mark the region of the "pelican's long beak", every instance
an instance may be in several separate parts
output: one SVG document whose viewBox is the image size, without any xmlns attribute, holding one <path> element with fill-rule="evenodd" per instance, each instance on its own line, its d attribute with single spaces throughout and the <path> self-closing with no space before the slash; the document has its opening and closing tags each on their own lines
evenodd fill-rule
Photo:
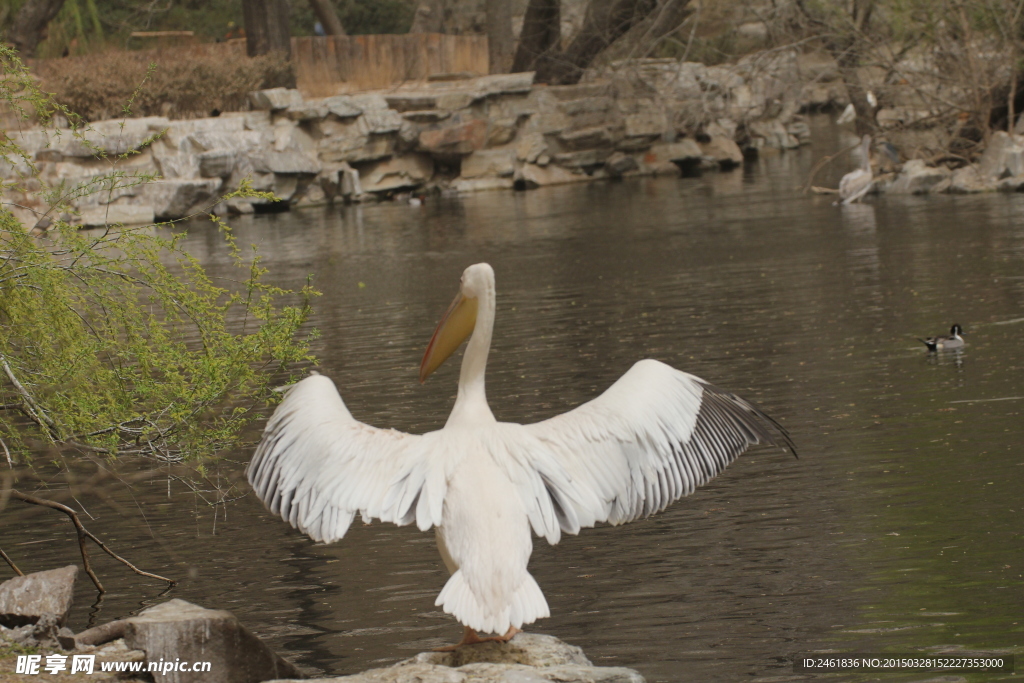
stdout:
<svg viewBox="0 0 1024 683">
<path fill-rule="evenodd" d="M 478 304 L 477 298 L 467 298 L 460 292 L 449 307 L 436 328 L 424 354 L 420 368 L 419 379 L 422 384 L 461 344 L 472 333 L 476 323 Z"/>
</svg>

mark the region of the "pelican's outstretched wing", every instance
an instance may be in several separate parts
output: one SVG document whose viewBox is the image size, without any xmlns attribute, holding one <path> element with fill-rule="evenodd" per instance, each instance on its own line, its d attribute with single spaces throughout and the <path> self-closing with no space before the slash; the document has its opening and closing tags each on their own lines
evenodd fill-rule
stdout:
<svg viewBox="0 0 1024 683">
<path fill-rule="evenodd" d="M 423 485 L 423 479 L 409 476 L 414 467 L 422 437 L 369 426 L 352 418 L 330 378 L 320 375 L 311 375 L 287 389 L 287 394 L 268 422 L 263 437 L 247 470 L 248 479 L 256 493 L 269 509 L 317 541 L 332 542 L 344 536 L 357 512 L 367 521 L 374 518 L 405 525 L 415 519 L 415 511 L 400 507 L 399 501 L 410 501 L 414 508 L 420 493 L 404 489 Z"/>
<path fill-rule="evenodd" d="M 537 468 L 552 468 L 551 458 L 564 469 L 571 481 L 559 484 L 558 499 L 574 506 L 578 525 L 566 524 L 571 516 L 560 516 L 563 530 L 570 534 L 599 522 L 620 524 L 656 513 L 717 475 L 751 445 L 762 443 L 785 446 L 796 452 L 788 433 L 757 407 L 735 395 L 720 390 L 698 378 L 651 359 L 639 361 L 603 394 L 569 412 L 523 428 L 545 445 L 531 454 Z"/>
</svg>

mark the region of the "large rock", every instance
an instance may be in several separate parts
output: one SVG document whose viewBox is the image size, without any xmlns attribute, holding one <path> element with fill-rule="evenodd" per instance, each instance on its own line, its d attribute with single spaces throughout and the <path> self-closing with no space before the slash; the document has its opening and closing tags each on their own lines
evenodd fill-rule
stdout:
<svg viewBox="0 0 1024 683">
<path fill-rule="evenodd" d="M 169 127 L 169 120 L 164 117 L 147 117 L 135 119 L 113 120 L 99 121 L 90 125 L 83 133 L 81 137 L 76 137 L 66 133 L 62 135 L 59 143 L 53 145 L 64 157 L 73 157 L 116 156 L 139 150 L 151 143 L 153 138 Z"/>
<path fill-rule="evenodd" d="M 342 119 L 352 118 L 363 114 L 363 107 L 358 104 L 352 97 L 346 96 L 336 96 L 327 98 L 323 101 L 327 108 L 328 112 Z"/>
<path fill-rule="evenodd" d="M 223 149 L 217 149 L 197 154 L 199 175 L 203 177 L 216 177 L 225 178 L 231 175 L 235 164 L 235 153 L 229 150 Z"/>
<path fill-rule="evenodd" d="M 374 110 L 365 111 L 358 120 L 358 124 L 365 127 L 365 132 L 369 134 L 378 134 L 391 133 L 399 131 L 403 123 L 403 119 L 400 113 L 391 109 L 378 109 Z"/>
<path fill-rule="evenodd" d="M 72 604 L 73 590 L 78 571 L 77 566 L 71 565 L 62 568 L 34 573 L 9 579 L 0 585 L 0 624 L 11 628 L 28 624 L 34 624 L 46 615 L 53 615 L 61 626 L 65 623 Z"/>
<path fill-rule="evenodd" d="M 690 138 L 685 138 L 673 143 L 657 143 L 653 145 L 642 155 L 640 167 L 643 172 L 655 174 L 676 174 L 698 168 L 703 158 L 703 152 L 697 142 Z"/>
<path fill-rule="evenodd" d="M 978 172 L 982 178 L 999 180 L 1000 179 L 1024 174 L 1024 136 L 1011 135 L 1002 130 L 993 134 L 986 149 L 978 163 Z"/>
<path fill-rule="evenodd" d="M 756 148 L 765 147 L 773 149 L 793 149 L 800 146 L 800 141 L 789 131 L 780 118 L 766 120 L 753 121 L 748 124 L 748 129 L 752 142 L 752 146 Z"/>
<path fill-rule="evenodd" d="M 652 101 L 650 107 L 636 113 L 625 115 L 624 120 L 624 133 L 627 138 L 634 138 L 639 137 L 653 140 L 661 136 L 670 129 L 669 119 L 663 108 L 657 108 Z"/>
<path fill-rule="evenodd" d="M 281 152 L 275 151 L 266 151 L 259 155 L 255 155 L 251 158 L 254 170 L 263 173 L 287 174 L 300 175 L 317 175 L 321 169 L 321 163 L 310 156 L 300 152 L 290 151 Z"/>
<path fill-rule="evenodd" d="M 364 192 L 384 192 L 404 188 L 411 188 L 420 186 L 433 176 L 433 162 L 430 157 L 420 154 L 410 154 L 404 156 L 376 163 L 360 171 L 360 181 Z"/>
<path fill-rule="evenodd" d="M 562 167 L 553 165 L 542 166 L 525 162 L 515 173 L 515 185 L 527 189 L 531 189 L 542 186 L 585 181 L 590 177 L 583 173 L 574 173 Z"/>
<path fill-rule="evenodd" d="M 900 174 L 887 191 L 896 194 L 917 194 L 940 193 L 949 188 L 951 175 L 948 169 L 931 167 L 926 166 L 924 160 L 914 159 L 905 163 Z"/>
<path fill-rule="evenodd" d="M 462 160 L 460 176 L 465 179 L 469 179 L 485 177 L 512 177 L 514 170 L 514 152 L 507 148 L 488 150 L 478 150 Z"/>
<path fill-rule="evenodd" d="M 636 670 L 620 667 L 594 667 L 578 647 L 568 645 L 551 636 L 520 633 L 508 643 L 487 643 L 462 648 L 451 653 L 424 653 L 388 668 L 374 669 L 350 676 L 328 679 L 312 679 L 321 682 L 332 681 L 339 683 L 523 683 L 643 683 L 644 679 Z"/>
<path fill-rule="evenodd" d="M 166 179 L 194 178 L 199 175 L 200 171 L 199 159 L 196 154 L 175 153 L 171 154 L 161 154 L 153 156 L 161 176 Z"/>
<path fill-rule="evenodd" d="M 977 166 L 973 165 L 968 165 L 955 170 L 951 177 L 949 192 L 959 194 L 970 194 L 995 190 L 994 182 L 989 179 L 984 178 L 979 172 Z"/>
<path fill-rule="evenodd" d="M 149 204 L 110 204 L 105 206 L 99 206 L 83 209 L 80 214 L 80 225 L 87 227 L 99 227 L 118 224 L 127 225 L 144 225 L 153 223 L 156 218 L 155 208 Z M 187 215 L 183 213 L 175 218 Z"/>
<path fill-rule="evenodd" d="M 512 189 L 516 186 L 512 177 L 481 177 L 469 179 L 460 177 L 452 181 L 449 188 L 457 192 L 473 192 L 493 190 L 503 190 Z"/>
<path fill-rule="evenodd" d="M 303 97 L 297 89 L 277 88 L 249 92 L 249 100 L 254 109 L 263 110 L 282 110 L 291 108 L 301 106 L 303 102 Z"/>
<path fill-rule="evenodd" d="M 210 662 L 210 672 L 172 671 L 162 673 L 157 678 L 168 683 L 255 683 L 276 678 L 298 678 L 299 674 L 294 666 L 274 653 L 227 611 L 206 609 L 179 599 L 174 599 L 144 610 L 137 616 L 126 619 L 124 642 L 129 649 L 145 651 L 147 663 L 184 661 L 189 662 Z"/>
<path fill-rule="evenodd" d="M 544 135 L 538 132 L 522 134 L 516 144 L 516 155 L 519 160 L 531 163 L 535 163 L 540 156 L 547 153 L 547 143 Z"/>
<path fill-rule="evenodd" d="M 430 130 L 424 130 L 418 135 L 419 150 L 434 154 L 467 155 L 484 147 L 487 139 L 487 121 L 482 119 L 472 119 L 465 122 Z"/>
<path fill-rule="evenodd" d="M 171 220 L 185 217 L 197 211 L 212 208 L 213 200 L 222 183 L 221 178 L 211 178 L 203 179 L 195 178 L 193 179 L 167 179 L 154 181 L 145 186 L 144 193 L 151 205 L 156 218 L 162 220 Z"/>
<path fill-rule="evenodd" d="M 516 73 L 488 75 L 475 79 L 473 83 L 473 90 L 476 95 L 483 97 L 500 94 L 527 93 L 532 89 L 535 72 L 518 72 Z"/>
<path fill-rule="evenodd" d="M 708 142 L 700 144 L 701 151 L 704 156 L 712 158 L 724 170 L 731 169 L 743 162 L 743 154 L 736 142 L 732 139 L 724 136 L 712 136 Z"/>
<path fill-rule="evenodd" d="M 601 147 L 609 147 L 613 142 L 613 136 L 607 127 L 603 126 L 594 126 L 568 131 L 563 131 L 557 136 L 565 150 L 583 150 Z"/>
</svg>

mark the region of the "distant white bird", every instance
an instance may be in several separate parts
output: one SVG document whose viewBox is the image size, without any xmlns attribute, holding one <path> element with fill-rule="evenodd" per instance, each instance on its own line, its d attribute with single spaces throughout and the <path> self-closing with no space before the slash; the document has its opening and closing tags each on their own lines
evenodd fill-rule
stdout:
<svg viewBox="0 0 1024 683">
<path fill-rule="evenodd" d="M 842 205 L 849 204 L 858 201 L 871 189 L 873 182 L 873 177 L 870 160 L 871 137 L 865 134 L 861 141 L 860 149 L 861 159 L 861 167 L 843 176 L 839 184 L 839 194 Z"/>
<path fill-rule="evenodd" d="M 856 119 L 856 111 L 853 103 L 850 103 L 836 120 L 836 124 L 841 125 L 852 122 Z"/>
<path fill-rule="evenodd" d="M 521 626 L 550 615 L 545 597 L 526 567 L 532 552 L 531 530 L 555 545 L 563 532 L 572 534 L 603 521 L 615 525 L 655 514 L 715 476 L 752 444 L 794 445 L 785 430 L 750 402 L 655 360 L 641 360 L 601 396 L 567 413 L 530 425 L 497 422 L 486 401 L 484 377 L 495 315 L 495 279 L 491 266 L 479 263 L 464 270 L 459 293 L 435 330 L 422 360 L 419 380 L 424 381 L 468 336 L 455 404 L 444 428 L 421 436 L 375 428 L 354 420 L 330 379 L 315 374 L 290 387 L 270 420 L 247 472 L 250 483 L 269 509 L 317 541 L 332 542 L 342 538 L 356 515 L 435 531 L 439 551 L 451 575 L 435 602 L 466 626 L 462 642 L 447 649 L 482 641 L 476 631 L 505 634 L 488 640 L 509 640 Z"/>
<path fill-rule="evenodd" d="M 877 108 L 878 102 L 876 97 L 873 92 L 869 90 L 866 94 L 866 98 L 868 103 L 872 109 Z"/>
</svg>

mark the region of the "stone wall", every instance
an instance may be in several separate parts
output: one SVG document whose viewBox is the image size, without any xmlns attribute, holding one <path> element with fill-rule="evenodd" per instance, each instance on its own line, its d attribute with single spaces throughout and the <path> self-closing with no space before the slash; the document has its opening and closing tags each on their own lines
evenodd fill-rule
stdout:
<svg viewBox="0 0 1024 683">
<path fill-rule="evenodd" d="M 531 72 L 429 82 L 390 90 L 306 100 L 297 90 L 276 89 L 251 93 L 252 112 L 226 113 L 214 118 L 175 121 L 159 117 L 95 122 L 80 140 L 66 129 L 7 131 L 38 168 L 37 179 L 23 159 L 0 163 L 0 178 L 28 177 L 19 190 L 5 193 L 24 223 L 44 227 L 50 219 L 40 190 L 63 185 L 75 213 L 69 219 L 87 226 L 177 219 L 203 212 L 242 213 L 340 201 L 362 201 L 407 192 L 519 189 L 642 174 L 684 173 L 736 167 L 747 152 L 795 147 L 808 140 L 809 131 L 798 115 L 803 91 L 795 79 L 795 54 L 765 66 L 747 63 L 728 68 L 646 59 L 594 75 L 574 86 L 534 86 Z M 221 199 L 248 178 L 256 189 L 272 192 L 284 205 L 261 199 Z M 109 185 L 111 171 L 154 175 L 152 182 Z"/>
</svg>

